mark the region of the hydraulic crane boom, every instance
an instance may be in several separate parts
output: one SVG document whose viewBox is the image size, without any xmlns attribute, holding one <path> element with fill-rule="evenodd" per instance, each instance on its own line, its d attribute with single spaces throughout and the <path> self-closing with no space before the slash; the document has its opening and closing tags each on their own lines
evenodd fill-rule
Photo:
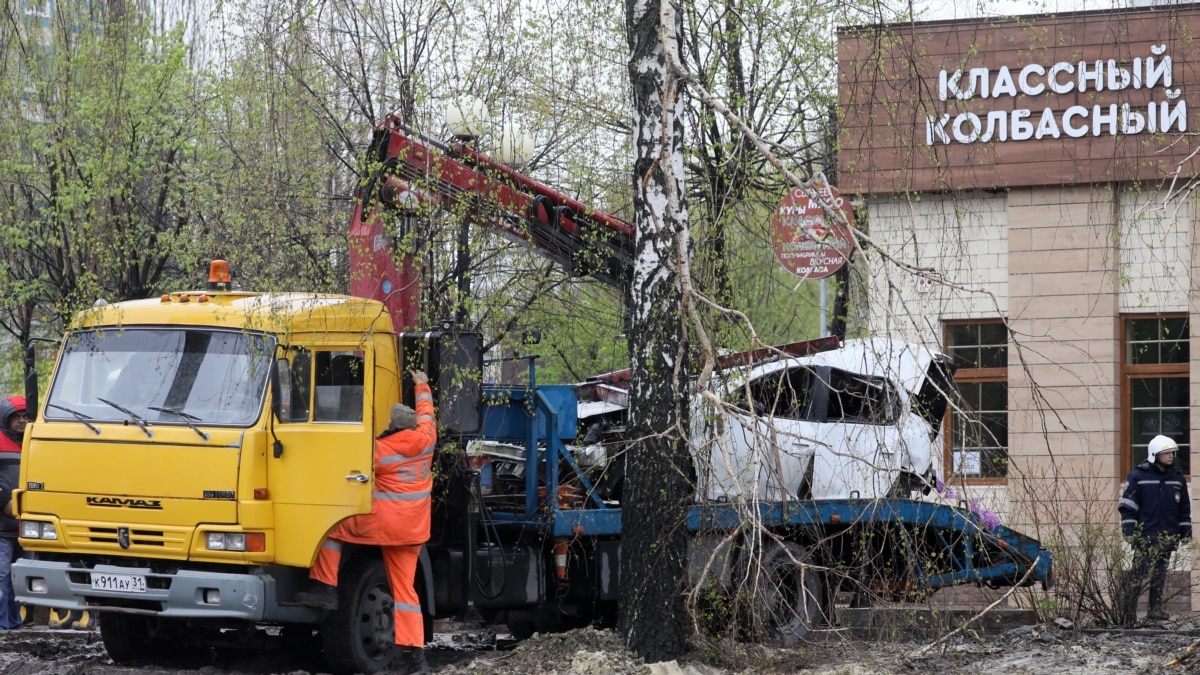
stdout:
<svg viewBox="0 0 1200 675">
<path fill-rule="evenodd" d="M 420 286 L 419 272 L 410 256 L 398 253 L 381 217 L 387 209 L 416 217 L 438 208 L 464 217 L 474 224 L 499 229 L 563 266 L 570 275 L 589 276 L 616 286 L 623 286 L 630 275 L 635 231 L 632 224 L 589 207 L 494 160 L 463 143 L 444 144 L 416 132 L 391 115 L 375 131 L 368 155 L 366 174 L 357 192 L 350 233 L 351 294 L 383 301 L 391 313 L 398 331 L 416 328 Z"/>
</svg>

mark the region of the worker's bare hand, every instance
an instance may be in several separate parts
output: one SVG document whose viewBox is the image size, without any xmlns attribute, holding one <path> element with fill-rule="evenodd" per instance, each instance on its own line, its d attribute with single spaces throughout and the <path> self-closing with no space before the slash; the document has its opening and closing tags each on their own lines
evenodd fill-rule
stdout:
<svg viewBox="0 0 1200 675">
<path fill-rule="evenodd" d="M 425 372 L 416 370 L 410 371 L 410 375 L 414 384 L 428 384 L 428 377 Z"/>
</svg>

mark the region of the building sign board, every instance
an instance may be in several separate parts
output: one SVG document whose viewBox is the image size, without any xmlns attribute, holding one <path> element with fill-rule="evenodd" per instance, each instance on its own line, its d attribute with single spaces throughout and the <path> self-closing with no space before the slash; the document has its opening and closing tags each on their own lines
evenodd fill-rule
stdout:
<svg viewBox="0 0 1200 675">
<path fill-rule="evenodd" d="M 772 239 L 776 257 L 787 270 L 805 279 L 822 279 L 835 273 L 847 262 L 853 247 L 853 238 L 847 227 L 827 213 L 821 202 L 843 213 L 848 224 L 853 224 L 853 214 L 846 201 L 834 187 L 824 184 L 814 184 L 811 189 L 820 200 L 813 199 L 807 189 L 793 188 L 782 198 L 772 218 Z"/>
<path fill-rule="evenodd" d="M 844 28 L 839 31 L 839 183 L 849 193 L 978 189 L 1141 180 L 1157 181 L 1200 173 L 1200 162 L 1191 156 L 1198 145 L 1190 136 L 1200 125 L 1200 4 L 1146 8 Z"/>
</svg>

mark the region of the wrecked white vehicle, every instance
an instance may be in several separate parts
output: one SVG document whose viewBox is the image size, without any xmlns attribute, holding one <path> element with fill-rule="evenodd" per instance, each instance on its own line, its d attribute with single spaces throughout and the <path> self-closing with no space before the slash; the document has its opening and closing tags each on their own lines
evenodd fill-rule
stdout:
<svg viewBox="0 0 1200 675">
<path fill-rule="evenodd" d="M 942 423 L 953 387 L 949 357 L 921 346 L 883 338 L 853 339 L 841 343 L 835 338 L 825 338 L 723 357 L 708 386 L 720 401 L 697 395 L 692 408 L 693 451 L 699 498 L 716 501 L 811 499 L 820 500 L 860 498 L 909 497 L 913 491 L 928 492 L 941 472 Z M 579 420 L 589 432 L 583 445 L 596 441 L 601 426 L 605 436 L 620 430 L 628 403 L 626 371 L 604 375 L 580 386 Z"/>
<path fill-rule="evenodd" d="M 887 339 L 849 339 L 839 347 L 815 341 L 790 347 L 801 355 L 776 356 L 717 372 L 713 388 L 723 402 L 719 405 L 704 397 L 693 409 L 693 435 L 700 492 L 709 500 L 756 500 L 908 497 L 913 490 L 929 491 L 941 469 L 942 423 L 952 388 L 950 359 L 925 347 Z"/>
</svg>

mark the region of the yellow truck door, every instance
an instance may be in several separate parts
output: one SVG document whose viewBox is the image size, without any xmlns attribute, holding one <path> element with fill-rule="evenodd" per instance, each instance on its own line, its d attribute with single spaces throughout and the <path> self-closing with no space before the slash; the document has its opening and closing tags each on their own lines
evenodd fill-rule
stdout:
<svg viewBox="0 0 1200 675">
<path fill-rule="evenodd" d="M 268 489 L 273 506 L 277 540 L 276 563 L 301 566 L 311 565 L 323 537 L 338 521 L 355 514 L 370 513 L 374 440 L 371 397 L 363 393 L 373 391 L 373 354 L 356 346 L 321 346 L 289 349 L 287 373 L 291 381 L 272 388 L 282 400 L 275 408 L 282 413 L 274 419 L 274 437 L 279 441 L 267 449 Z"/>
</svg>

